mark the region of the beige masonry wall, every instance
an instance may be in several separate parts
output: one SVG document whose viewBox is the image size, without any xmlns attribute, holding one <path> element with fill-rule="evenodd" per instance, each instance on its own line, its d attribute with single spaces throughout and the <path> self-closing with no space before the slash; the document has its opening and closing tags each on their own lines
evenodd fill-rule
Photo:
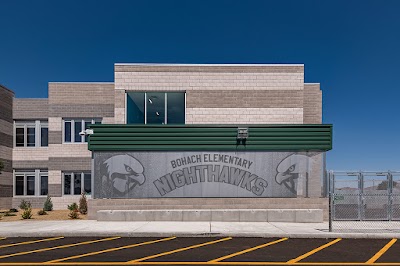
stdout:
<svg viewBox="0 0 400 266">
<path fill-rule="evenodd" d="M 13 135 L 13 120 L 12 116 L 13 106 L 14 93 L 5 87 L 0 84 L 0 162 L 1 160 L 5 168 L 1 171 L 0 178 L 0 209 L 11 208 L 12 190 L 12 184 L 13 180 L 12 175 L 12 157 Z"/>
<path fill-rule="evenodd" d="M 244 123 L 289 123 L 303 123 L 303 115 L 304 65 L 173 65 L 151 64 L 115 64 L 115 123 L 125 123 L 125 91 L 186 91 L 187 111 L 187 123 L 226 123 L 226 116 L 234 107 L 236 116 L 229 122 Z M 211 117 L 207 110 L 212 111 L 215 115 Z M 245 116 L 241 115 L 241 111 L 248 112 Z"/>
<path fill-rule="evenodd" d="M 114 123 L 114 101 L 115 97 L 114 90 L 114 83 L 78 82 L 51 82 L 49 85 L 49 156 L 48 164 L 49 176 L 49 195 L 56 197 L 62 196 L 62 171 L 91 171 L 91 153 L 88 149 L 86 143 L 63 143 L 63 119 L 82 119 L 87 118 L 92 119 L 94 118 L 101 119 L 103 123 Z"/>
<path fill-rule="evenodd" d="M 307 84 L 308 83 L 304 84 L 304 115 L 303 119 L 305 124 L 321 124 L 322 122 L 322 92 L 320 89 L 320 84 L 318 83 L 313 83 Z"/>
</svg>

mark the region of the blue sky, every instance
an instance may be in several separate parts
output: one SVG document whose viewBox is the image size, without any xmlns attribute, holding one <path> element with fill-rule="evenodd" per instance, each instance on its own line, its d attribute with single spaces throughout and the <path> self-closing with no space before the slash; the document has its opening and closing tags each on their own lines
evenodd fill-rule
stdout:
<svg viewBox="0 0 400 266">
<path fill-rule="evenodd" d="M 332 123 L 334 127 L 334 149 L 327 154 L 327 169 L 342 170 L 400 170 L 400 13 L 400 1 L 204 1 L 0 1 L 0 83 L 15 91 L 17 97 L 47 97 L 47 82 L 52 81 L 113 81 L 113 64 L 117 62 L 210 63 L 305 63 L 305 82 L 320 82 L 323 93 L 324 123 Z"/>
</svg>

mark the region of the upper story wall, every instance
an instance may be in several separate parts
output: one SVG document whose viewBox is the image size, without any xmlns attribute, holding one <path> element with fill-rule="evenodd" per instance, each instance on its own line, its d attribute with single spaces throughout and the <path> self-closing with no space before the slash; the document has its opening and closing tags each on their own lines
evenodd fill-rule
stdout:
<svg viewBox="0 0 400 266">
<path fill-rule="evenodd" d="M 4 168 L 0 176 L 0 209 L 8 208 L 11 206 L 12 188 L 12 158 L 13 136 L 13 119 L 12 115 L 14 94 L 12 91 L 1 85 L 0 86 L 0 152 L 0 160 L 4 163 Z"/>
<path fill-rule="evenodd" d="M 237 123 L 287 123 L 303 123 L 303 115 L 304 65 L 300 64 L 286 65 L 197 65 L 132 64 L 115 64 L 115 87 L 116 91 L 115 108 L 115 123 L 125 123 L 125 91 L 186 91 L 186 124 L 205 124 L 214 123 L 218 124 Z"/>
<path fill-rule="evenodd" d="M 13 106 L 13 116 L 14 120 L 47 120 L 49 112 L 48 99 L 44 99 L 36 98 L 35 99 L 29 98 L 15 98 Z"/>
</svg>

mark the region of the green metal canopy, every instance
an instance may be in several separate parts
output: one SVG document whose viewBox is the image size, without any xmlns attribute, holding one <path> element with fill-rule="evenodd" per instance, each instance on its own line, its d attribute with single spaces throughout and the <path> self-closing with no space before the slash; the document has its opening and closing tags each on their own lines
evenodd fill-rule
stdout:
<svg viewBox="0 0 400 266">
<path fill-rule="evenodd" d="M 92 151 L 327 151 L 332 149 L 332 124 L 301 124 L 279 125 L 142 125 L 120 124 L 95 124 L 89 126 L 93 130 L 93 134 L 89 136 L 89 143 L 88 148 Z M 238 128 L 248 128 L 248 137 L 245 144 L 237 142 L 237 132 Z"/>
</svg>

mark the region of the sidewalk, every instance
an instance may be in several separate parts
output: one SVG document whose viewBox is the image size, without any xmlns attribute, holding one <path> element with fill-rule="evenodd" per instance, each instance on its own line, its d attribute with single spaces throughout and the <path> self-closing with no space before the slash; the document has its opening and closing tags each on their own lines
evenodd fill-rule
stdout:
<svg viewBox="0 0 400 266">
<path fill-rule="evenodd" d="M 383 233 L 377 233 L 372 231 L 356 233 L 352 232 L 328 232 L 328 223 L 299 223 L 259 222 L 105 222 L 93 220 L 71 220 L 69 221 L 28 221 L 0 222 L 0 237 L 39 237 L 62 236 L 68 237 L 77 236 L 110 236 L 133 237 L 159 237 L 170 236 L 193 237 L 216 236 L 255 237 L 278 237 L 303 238 L 400 238 L 400 233 L 395 232 Z"/>
</svg>

